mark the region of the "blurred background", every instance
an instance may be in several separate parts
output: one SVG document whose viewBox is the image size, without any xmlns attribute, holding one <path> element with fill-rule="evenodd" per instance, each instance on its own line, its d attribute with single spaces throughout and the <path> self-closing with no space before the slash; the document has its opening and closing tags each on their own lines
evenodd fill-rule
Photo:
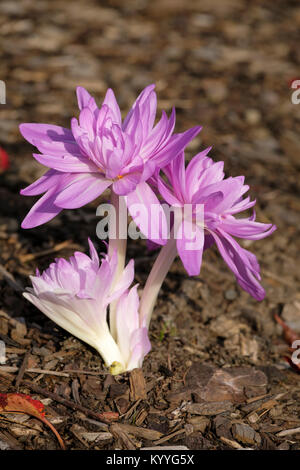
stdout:
<svg viewBox="0 0 300 470">
<path fill-rule="evenodd" d="M 231 175 L 244 174 L 251 187 L 251 195 L 258 198 L 258 220 L 278 224 L 279 230 L 265 241 L 256 243 L 255 251 L 265 270 L 264 280 L 272 304 L 281 305 L 296 295 L 299 272 L 295 262 L 299 249 L 299 138 L 300 106 L 292 103 L 291 83 L 299 73 L 300 50 L 299 45 L 300 10 L 299 1 L 191 0 L 118 0 L 36 1 L 32 0 L 4 1 L 0 3 L 0 79 L 6 83 L 6 104 L 0 105 L 0 145 L 9 156 L 10 168 L 2 167 L 0 192 L 1 204 L 0 229 L 1 259 L 7 270 L 18 276 L 29 275 L 38 263 L 42 267 L 50 262 L 47 256 L 30 257 L 32 252 L 48 249 L 51 259 L 53 247 L 68 240 L 70 245 L 62 246 L 62 254 L 70 255 L 75 245 L 85 248 L 87 232 L 95 233 L 95 203 L 77 211 L 65 211 L 44 227 L 26 231 L 20 229 L 20 223 L 33 203 L 33 198 L 20 197 L 19 190 L 44 173 L 45 169 L 31 157 L 32 147 L 23 140 L 17 127 L 23 122 L 52 123 L 68 127 L 71 117 L 78 114 L 75 92 L 77 84 L 86 87 L 100 105 L 107 88 L 112 86 L 124 115 L 139 92 L 149 83 L 156 83 L 159 108 L 169 112 L 174 104 L 177 110 L 176 130 L 180 132 L 199 123 L 204 129 L 188 148 L 188 157 L 206 146 L 214 146 L 211 155 L 217 160 L 225 160 L 225 171 Z M 129 255 L 142 256 L 143 251 L 139 244 L 129 247 Z M 178 271 L 183 272 L 178 261 Z"/>
</svg>

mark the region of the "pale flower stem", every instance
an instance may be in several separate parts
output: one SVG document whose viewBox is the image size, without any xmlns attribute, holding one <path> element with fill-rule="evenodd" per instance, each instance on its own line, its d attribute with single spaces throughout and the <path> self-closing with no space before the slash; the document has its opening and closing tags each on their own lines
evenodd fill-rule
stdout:
<svg viewBox="0 0 300 470">
<path fill-rule="evenodd" d="M 152 268 L 145 285 L 140 302 L 140 325 L 146 325 L 148 329 L 155 304 L 157 300 L 158 294 L 166 276 L 177 254 L 176 240 L 173 237 L 168 240 L 167 244 L 163 246 Z"/>
<path fill-rule="evenodd" d="M 120 364 L 123 370 L 125 370 L 125 365 L 119 348 L 107 327 L 107 331 L 105 331 L 105 334 L 101 335 L 101 340 L 97 343 L 92 344 L 98 352 L 99 352 L 103 359 L 107 367 L 112 366 L 112 364 Z"/>
<path fill-rule="evenodd" d="M 115 250 L 117 251 L 118 261 L 118 265 L 114 281 L 114 285 L 117 282 L 124 269 L 125 265 L 126 256 L 127 238 L 127 232 L 123 235 L 121 232 L 123 228 L 122 226 L 120 230 L 120 223 L 126 216 L 126 222 L 127 222 L 127 210 L 125 204 L 121 204 L 122 201 L 120 196 L 118 195 L 112 190 L 111 193 L 111 202 L 115 210 L 115 218 L 113 215 L 109 223 L 109 230 L 112 235 L 109 239 L 108 251 L 108 255 L 111 257 Z M 117 339 L 116 328 L 116 313 L 117 301 L 113 301 L 110 305 L 110 311 L 109 315 L 110 323 L 110 330 L 112 335 L 115 340 Z M 127 230 L 127 223 L 125 225 Z M 125 214 L 123 213 L 125 210 Z"/>
</svg>

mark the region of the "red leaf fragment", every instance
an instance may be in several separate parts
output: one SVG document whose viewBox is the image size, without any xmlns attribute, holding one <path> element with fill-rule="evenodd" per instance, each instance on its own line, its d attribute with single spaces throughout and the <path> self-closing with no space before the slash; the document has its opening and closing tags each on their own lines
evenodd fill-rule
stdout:
<svg viewBox="0 0 300 470">
<path fill-rule="evenodd" d="M 3 171 L 7 170 L 9 166 L 9 158 L 7 153 L 4 149 L 0 147 L 0 172 Z"/>
<path fill-rule="evenodd" d="M 283 337 L 289 346 L 291 347 L 295 340 L 300 340 L 300 334 L 291 329 L 276 313 L 274 317 L 277 322 L 283 329 Z M 296 371 L 300 374 L 300 364 L 295 364 L 290 357 L 286 356 L 284 356 L 284 358 L 289 365 Z M 289 348 L 292 353 L 293 349 Z"/>
<path fill-rule="evenodd" d="M 298 373 L 300 373 L 300 364 L 296 364 L 292 361 L 290 357 L 286 356 L 284 356 L 284 358 L 289 365 Z"/>
<path fill-rule="evenodd" d="M 99 413 L 99 419 L 106 421 L 104 422 L 108 422 L 117 421 L 119 418 L 119 413 L 115 412 L 108 411 L 108 412 Z"/>
<path fill-rule="evenodd" d="M 283 329 L 283 337 L 287 343 L 291 346 L 295 340 L 299 340 L 300 338 L 300 334 L 295 332 L 295 331 L 290 328 L 276 313 L 274 316 L 274 317 L 277 322 Z"/>
</svg>

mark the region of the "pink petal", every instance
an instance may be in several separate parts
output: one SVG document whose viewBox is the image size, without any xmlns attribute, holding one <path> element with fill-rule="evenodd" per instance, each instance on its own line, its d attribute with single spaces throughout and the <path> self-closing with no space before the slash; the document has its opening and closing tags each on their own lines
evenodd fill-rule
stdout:
<svg viewBox="0 0 300 470">
<path fill-rule="evenodd" d="M 22 229 L 27 229 L 35 227 L 43 224 L 49 221 L 61 212 L 62 208 L 58 207 L 54 202 L 56 197 L 57 192 L 56 187 L 54 187 L 41 197 L 31 209 L 23 221 L 21 225 Z"/>
<path fill-rule="evenodd" d="M 117 305 L 116 316 L 117 340 L 118 345 L 120 349 L 122 356 L 126 362 L 129 360 L 131 351 L 131 336 L 134 330 L 139 329 L 139 316 L 138 312 L 139 304 L 139 298 L 137 292 L 137 284 L 129 292 L 125 292 L 120 298 Z"/>
<path fill-rule="evenodd" d="M 245 290 L 257 300 L 262 300 L 265 296 L 265 291 L 258 281 L 260 279 L 259 272 L 259 267 L 256 258 L 253 254 L 239 246 L 239 245 L 234 239 L 224 232 L 220 231 L 220 235 L 214 232 L 212 234 L 220 252 L 224 260 L 236 277 L 237 281 L 241 287 Z"/>
<path fill-rule="evenodd" d="M 60 191 L 55 200 L 55 204 L 59 207 L 67 209 L 72 209 L 81 207 L 97 198 L 101 194 L 111 185 L 111 181 L 106 179 L 100 175 L 88 174 L 78 174 L 73 180 L 73 181 Z"/>
<path fill-rule="evenodd" d="M 107 105 L 109 108 L 111 116 L 112 115 L 114 122 L 120 125 L 122 124 L 121 114 L 120 109 L 112 89 L 108 89 L 106 93 L 105 98 L 103 102 L 103 105 Z"/>
<path fill-rule="evenodd" d="M 204 230 L 192 222 L 185 219 L 180 226 L 177 233 L 177 240 L 176 244 L 179 255 L 185 268 L 189 275 L 199 275 L 201 267 L 203 250 L 204 242 Z"/>
<path fill-rule="evenodd" d="M 141 173 L 135 172 L 134 173 L 130 173 L 124 176 L 113 183 L 113 189 L 116 194 L 125 196 L 135 190 L 141 179 Z"/>
<path fill-rule="evenodd" d="M 148 238 L 153 240 L 157 243 L 163 245 L 166 243 L 168 236 L 168 227 L 166 217 L 163 209 L 158 199 L 153 191 L 146 182 L 141 182 L 132 193 L 126 196 L 126 201 L 128 209 L 133 219 L 143 234 Z"/>
<path fill-rule="evenodd" d="M 128 128 L 132 127 L 132 122 L 131 124 L 132 119 L 135 119 L 135 114 L 139 105 L 143 104 L 148 97 L 151 93 L 154 90 L 155 86 L 154 84 L 147 86 L 140 94 L 134 103 L 132 107 L 124 120 L 123 125 L 123 130 L 127 132 L 128 132 Z"/>
<path fill-rule="evenodd" d="M 52 168 L 58 171 L 72 173 L 97 172 L 98 170 L 97 166 L 90 160 L 86 157 L 76 157 L 68 154 L 59 156 L 39 154 L 33 154 L 34 158 L 40 163 L 50 168 Z"/>
<path fill-rule="evenodd" d="M 133 332 L 131 339 L 131 354 L 130 359 L 127 365 L 127 370 L 131 370 L 135 368 L 141 368 L 144 358 L 148 353 L 151 349 L 151 345 L 148 334 L 148 329 L 145 327 L 140 328 Z"/>
<path fill-rule="evenodd" d="M 26 188 L 22 189 L 19 193 L 26 196 L 33 196 L 41 194 L 45 192 L 50 189 L 50 188 L 58 185 L 62 177 L 62 174 L 56 171 L 51 169 L 52 170 L 49 170 L 41 177 L 36 181 L 30 185 Z"/>
<path fill-rule="evenodd" d="M 95 101 L 93 97 L 88 93 L 86 89 L 80 86 L 78 86 L 76 90 L 77 98 L 78 102 L 78 106 L 80 110 L 87 107 L 93 112 L 97 109 L 97 106 Z"/>
<path fill-rule="evenodd" d="M 75 155 L 80 155 L 81 153 L 79 148 L 74 139 L 72 132 L 68 129 L 58 126 L 45 124 L 27 123 L 20 124 L 20 131 L 24 138 L 33 145 L 38 148 L 39 152 L 46 153 L 51 152 L 51 154 L 64 154 L 69 153 Z"/>
<path fill-rule="evenodd" d="M 176 156 L 181 153 L 191 140 L 201 131 L 202 127 L 201 126 L 197 126 L 190 129 L 183 133 L 179 134 L 174 134 L 166 145 L 155 154 L 154 158 L 157 165 L 161 168 L 165 166 Z"/>
<path fill-rule="evenodd" d="M 256 222 L 249 221 L 248 219 L 233 219 L 225 219 L 222 223 L 222 229 L 234 236 L 247 239 L 256 240 L 262 239 L 268 236 L 276 230 L 276 226 L 271 224 L 267 224 Z"/>
<path fill-rule="evenodd" d="M 160 194 L 166 202 L 172 206 L 181 206 L 182 203 L 179 201 L 177 197 L 173 194 L 171 189 L 167 185 L 161 177 L 157 177 L 157 184 Z"/>
</svg>

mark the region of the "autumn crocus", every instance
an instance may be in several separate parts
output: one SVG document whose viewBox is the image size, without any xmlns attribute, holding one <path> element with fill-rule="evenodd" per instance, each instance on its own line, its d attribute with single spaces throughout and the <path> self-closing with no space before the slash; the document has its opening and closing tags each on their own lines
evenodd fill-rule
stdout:
<svg viewBox="0 0 300 470">
<path fill-rule="evenodd" d="M 251 201 L 249 197 L 242 198 L 250 187 L 245 185 L 243 176 L 224 178 L 223 162 L 215 162 L 207 156 L 209 148 L 194 157 L 185 169 L 185 160 L 183 152 L 167 166 L 163 170 L 166 177 L 166 182 L 159 174 L 157 178 L 157 187 L 162 198 L 180 214 L 179 223 L 173 226 L 173 232 L 167 244 L 162 249 L 155 263 L 147 281 L 141 301 L 141 310 L 143 317 L 150 321 L 151 313 L 160 287 L 177 253 L 179 254 L 185 268 L 189 275 L 196 275 L 200 273 L 203 251 L 215 243 L 224 260 L 235 276 L 239 285 L 257 300 L 262 300 L 265 296 L 265 292 L 260 283 L 260 268 L 256 256 L 241 246 L 233 237 L 250 240 L 258 240 L 266 237 L 276 230 L 276 225 L 255 222 L 255 211 L 251 217 L 236 218 L 236 215 L 254 206 L 257 201 Z M 191 211 L 185 219 L 185 206 L 191 207 Z M 197 217 L 200 211 L 202 217 Z"/>
<path fill-rule="evenodd" d="M 50 169 L 37 181 L 21 191 L 21 194 L 29 196 L 44 194 L 32 208 L 22 223 L 22 228 L 32 228 L 51 220 L 63 209 L 79 208 L 92 201 L 110 187 L 114 194 L 125 196 L 129 209 L 136 202 L 151 206 L 160 213 L 160 206 L 156 196 L 147 182 L 156 169 L 165 166 L 184 149 L 201 128 L 195 127 L 181 134 L 173 134 L 175 123 L 175 113 L 174 108 L 169 119 L 164 111 L 160 121 L 154 126 L 156 114 L 156 97 L 153 84 L 144 89 L 133 105 L 126 118 L 122 122 L 120 110 L 113 91 L 109 88 L 102 105 L 99 109 L 93 97 L 82 87 L 77 88 L 78 105 L 80 110 L 79 119 L 73 118 L 71 122 L 71 129 L 45 124 L 21 124 L 20 129 L 23 136 L 42 153 L 34 154 L 35 159 Z M 146 231 L 142 221 L 141 230 Z"/>
<path fill-rule="evenodd" d="M 78 251 L 68 261 L 64 259 L 57 259 L 41 274 L 37 271 L 36 276 L 31 276 L 32 288 L 28 288 L 23 295 L 48 317 L 60 326 L 97 350 L 110 368 L 111 373 L 116 374 L 141 366 L 144 358 L 151 348 L 146 327 L 141 323 L 138 311 L 139 307 L 139 300 L 136 286 L 129 289 L 134 277 L 134 269 L 133 260 L 130 261 L 116 282 L 117 256 L 115 252 L 111 257 L 105 255 L 100 262 L 94 246 L 89 240 L 90 252 L 90 257 Z M 109 306 L 112 301 L 117 301 L 117 306 L 114 318 L 110 318 L 110 322 L 108 326 L 107 315 Z"/>
</svg>

